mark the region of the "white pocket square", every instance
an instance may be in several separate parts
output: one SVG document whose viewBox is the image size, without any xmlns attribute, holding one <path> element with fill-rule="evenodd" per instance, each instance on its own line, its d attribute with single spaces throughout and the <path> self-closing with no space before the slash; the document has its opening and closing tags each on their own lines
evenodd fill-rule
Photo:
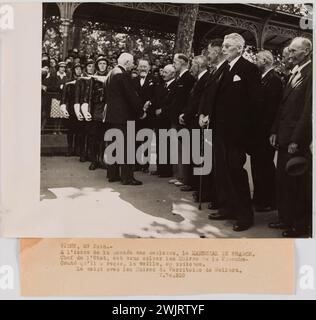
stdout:
<svg viewBox="0 0 316 320">
<path fill-rule="evenodd" d="M 235 75 L 233 79 L 233 82 L 236 82 L 241 80 L 241 78 L 237 75 Z"/>
</svg>

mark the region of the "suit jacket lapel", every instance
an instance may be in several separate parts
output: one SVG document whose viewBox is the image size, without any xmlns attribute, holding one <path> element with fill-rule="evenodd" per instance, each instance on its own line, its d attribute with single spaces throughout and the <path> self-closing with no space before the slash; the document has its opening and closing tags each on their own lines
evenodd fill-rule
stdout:
<svg viewBox="0 0 316 320">
<path fill-rule="evenodd" d="M 302 81 L 303 81 L 310 70 L 311 66 L 311 63 L 304 68 L 292 79 L 290 78 L 288 82 L 285 87 L 283 96 L 282 101 L 286 100 L 288 97 L 298 85 L 300 85 Z"/>
<path fill-rule="evenodd" d="M 229 72 L 225 76 L 225 69 L 223 76 L 224 76 L 222 85 L 220 86 L 224 87 L 230 83 L 232 83 L 233 77 L 236 74 L 238 74 L 238 71 L 242 65 L 244 61 L 244 58 L 241 56 L 237 61 Z M 227 62 L 226 68 L 228 67 L 229 69 L 229 65 Z"/>
<path fill-rule="evenodd" d="M 143 87 L 144 88 L 149 86 L 149 74 L 147 74 L 147 75 L 144 82 Z"/>
<path fill-rule="evenodd" d="M 261 83 L 264 85 L 268 84 L 267 83 L 274 73 L 274 70 L 272 69 L 261 79 Z"/>
</svg>

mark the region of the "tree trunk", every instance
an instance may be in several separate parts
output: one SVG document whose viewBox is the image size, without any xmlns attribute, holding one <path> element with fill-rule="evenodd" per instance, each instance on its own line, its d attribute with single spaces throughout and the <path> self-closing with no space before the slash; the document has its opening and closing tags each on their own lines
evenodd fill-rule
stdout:
<svg viewBox="0 0 316 320">
<path fill-rule="evenodd" d="M 77 19 L 74 23 L 73 28 L 73 39 L 72 48 L 77 48 L 79 51 L 80 47 L 81 39 L 82 29 L 82 25 L 81 21 L 77 21 Z"/>
<path fill-rule="evenodd" d="M 199 4 L 184 4 L 180 6 L 180 14 L 178 27 L 175 46 L 175 53 L 181 53 L 185 54 L 189 57 L 191 55 L 193 39 L 195 27 L 196 22 L 199 10 Z"/>
</svg>

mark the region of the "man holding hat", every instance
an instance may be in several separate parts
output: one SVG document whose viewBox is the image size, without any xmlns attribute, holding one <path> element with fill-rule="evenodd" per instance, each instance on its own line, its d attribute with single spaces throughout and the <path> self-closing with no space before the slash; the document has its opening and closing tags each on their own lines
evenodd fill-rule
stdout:
<svg viewBox="0 0 316 320">
<path fill-rule="evenodd" d="M 270 223 L 271 228 L 286 229 L 283 233 L 283 237 L 292 237 L 311 236 L 312 198 L 311 152 L 309 147 L 312 139 L 312 64 L 311 60 L 312 42 L 306 38 L 298 37 L 293 39 L 289 47 L 289 57 L 294 66 L 289 79 L 284 89 L 283 95 L 278 113 L 274 124 L 270 142 L 273 146 L 278 148 L 277 173 L 277 205 L 279 221 Z"/>
</svg>

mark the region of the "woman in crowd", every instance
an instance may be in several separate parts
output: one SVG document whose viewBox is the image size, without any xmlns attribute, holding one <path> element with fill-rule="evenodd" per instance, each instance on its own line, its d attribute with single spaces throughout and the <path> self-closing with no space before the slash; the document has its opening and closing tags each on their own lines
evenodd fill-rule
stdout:
<svg viewBox="0 0 316 320">
<path fill-rule="evenodd" d="M 64 84 L 70 80 L 67 76 L 66 71 L 66 63 L 61 61 L 58 65 L 58 69 L 56 74 L 51 74 L 49 83 L 50 82 L 48 90 L 50 93 L 52 98 L 51 105 L 51 109 L 50 116 L 54 121 L 54 128 L 53 135 L 61 134 L 61 123 L 63 118 L 65 118 L 65 115 L 60 108 L 61 95 Z"/>
</svg>

